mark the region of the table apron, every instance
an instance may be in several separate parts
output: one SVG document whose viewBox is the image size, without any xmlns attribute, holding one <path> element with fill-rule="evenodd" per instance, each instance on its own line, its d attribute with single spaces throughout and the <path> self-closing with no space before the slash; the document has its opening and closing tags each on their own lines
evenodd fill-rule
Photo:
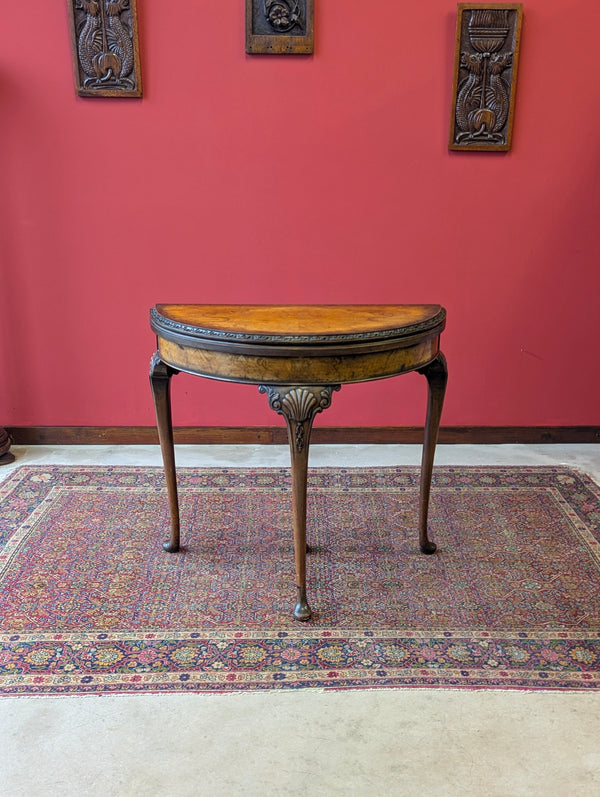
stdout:
<svg viewBox="0 0 600 797">
<path fill-rule="evenodd" d="M 384 351 L 345 355 L 301 356 L 275 356 L 235 354 L 219 351 L 187 346 L 159 337 L 157 338 L 160 357 L 168 365 L 180 371 L 225 381 L 253 384 L 312 385 L 341 384 L 365 382 L 397 375 L 420 369 L 436 358 L 439 350 L 439 335 L 436 334 L 412 346 L 400 345 Z"/>
</svg>

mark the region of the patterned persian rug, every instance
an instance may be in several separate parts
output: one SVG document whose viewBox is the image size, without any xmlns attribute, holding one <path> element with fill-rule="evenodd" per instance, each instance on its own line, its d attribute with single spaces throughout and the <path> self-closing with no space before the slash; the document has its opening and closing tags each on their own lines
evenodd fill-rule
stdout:
<svg viewBox="0 0 600 797">
<path fill-rule="evenodd" d="M 179 469 L 183 552 L 169 555 L 160 549 L 169 527 L 163 472 L 160 468 L 23 466 L 0 484 L 0 695 L 259 690 L 289 688 L 449 687 L 587 690 L 600 688 L 600 489 L 588 477 L 564 468 L 435 468 L 429 527 L 439 547 L 436 556 L 422 556 L 417 545 L 418 468 L 312 469 L 309 474 L 308 531 L 312 550 L 308 563 L 309 596 L 314 618 L 304 625 L 292 620 L 295 592 L 289 471 L 285 469 Z"/>
</svg>

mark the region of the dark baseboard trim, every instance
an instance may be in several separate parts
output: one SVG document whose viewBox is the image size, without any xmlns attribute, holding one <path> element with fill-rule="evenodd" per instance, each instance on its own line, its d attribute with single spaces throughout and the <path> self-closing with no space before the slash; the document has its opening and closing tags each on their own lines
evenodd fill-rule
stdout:
<svg viewBox="0 0 600 797">
<path fill-rule="evenodd" d="M 441 427 L 439 437 L 439 444 L 574 444 L 600 443 L 600 426 L 525 426 L 506 427 Z M 155 427 L 129 426 L 125 427 L 71 426 L 5 427 L 15 445 L 94 445 L 99 444 L 122 445 L 150 445 L 159 443 Z M 175 442 L 181 444 L 287 444 L 287 430 L 283 427 L 179 427 L 174 430 Z M 423 439 L 423 427 L 317 427 L 313 429 L 311 439 L 312 443 L 379 444 L 421 444 Z"/>
</svg>

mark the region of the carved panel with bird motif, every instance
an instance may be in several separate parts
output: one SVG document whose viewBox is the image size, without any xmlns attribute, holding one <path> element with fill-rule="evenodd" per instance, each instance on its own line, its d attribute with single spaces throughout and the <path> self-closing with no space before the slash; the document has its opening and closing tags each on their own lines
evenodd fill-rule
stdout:
<svg viewBox="0 0 600 797">
<path fill-rule="evenodd" d="M 72 40 L 74 75 L 78 96 L 122 97 L 142 97 L 142 89 L 138 37 L 136 0 L 68 0 Z"/>
<path fill-rule="evenodd" d="M 511 145 L 516 83 L 522 19 L 522 4 L 506 4 L 494 6 L 465 3 L 458 6 L 452 112 L 449 148 L 453 150 L 509 150 Z"/>
</svg>

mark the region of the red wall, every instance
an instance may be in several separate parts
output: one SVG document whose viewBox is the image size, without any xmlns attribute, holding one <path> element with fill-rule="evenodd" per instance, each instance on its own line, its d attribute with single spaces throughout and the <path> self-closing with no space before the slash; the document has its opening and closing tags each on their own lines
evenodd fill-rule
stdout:
<svg viewBox="0 0 600 797">
<path fill-rule="evenodd" d="M 154 422 L 146 371 L 154 343 L 148 324 L 148 308 L 156 302 L 440 302 L 449 310 L 443 345 L 451 370 L 444 425 L 583 425 L 599 423 L 596 328 L 599 312 L 599 234 L 600 87 L 597 38 L 600 27 L 600 4 L 581 0 L 532 0 L 526 3 L 512 153 L 451 153 L 447 151 L 456 5 L 440 0 L 409 4 L 391 0 L 316 0 L 313 57 L 246 56 L 243 0 L 189 0 L 179 4 L 141 0 L 139 9 L 144 88 L 143 100 L 78 99 L 74 92 L 65 1 L 30 0 L 3 5 L 0 27 L 0 135 L 2 287 L 0 315 L 1 425 L 149 425 Z M 383 383 L 345 387 L 319 422 L 326 425 L 411 425 L 423 422 L 424 379 L 412 375 Z M 256 425 L 280 423 L 256 389 L 179 376 L 174 383 L 175 423 L 194 425 Z"/>
</svg>

